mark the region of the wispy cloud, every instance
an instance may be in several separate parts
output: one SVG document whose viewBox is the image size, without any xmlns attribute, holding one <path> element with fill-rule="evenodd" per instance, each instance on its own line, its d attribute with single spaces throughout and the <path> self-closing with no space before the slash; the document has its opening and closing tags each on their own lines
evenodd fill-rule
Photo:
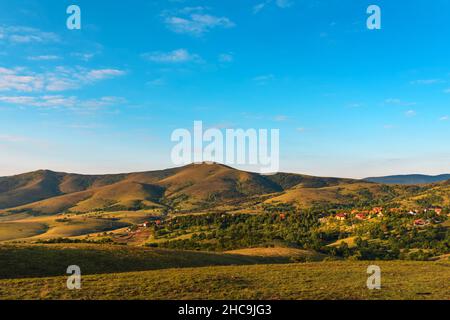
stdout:
<svg viewBox="0 0 450 320">
<path fill-rule="evenodd" d="M 294 3 L 293 1 L 289 0 L 276 0 L 276 5 L 281 8 L 287 8 L 291 7 Z"/>
<path fill-rule="evenodd" d="M 166 83 L 165 79 L 161 78 L 157 78 L 147 82 L 147 85 L 155 87 L 158 87 L 166 85 Z"/>
<path fill-rule="evenodd" d="M 397 98 L 389 98 L 384 101 L 385 103 L 386 104 L 402 106 L 412 106 L 418 104 L 415 102 L 407 102 Z"/>
<path fill-rule="evenodd" d="M 294 1 L 290 0 L 266 0 L 266 1 L 259 3 L 254 6 L 252 10 L 254 14 L 256 14 L 260 12 L 268 6 L 272 4 L 273 4 L 279 8 L 285 9 L 286 8 L 292 7 L 294 5 Z"/>
<path fill-rule="evenodd" d="M 85 53 L 75 52 L 77 53 L 72 53 L 71 56 L 72 56 L 86 62 L 91 60 L 96 54 L 94 53 Z"/>
<path fill-rule="evenodd" d="M 418 80 L 415 80 L 411 82 L 411 84 L 418 85 L 429 85 L 441 83 L 445 82 L 441 79 L 422 79 Z"/>
<path fill-rule="evenodd" d="M 62 67 L 60 66 L 51 71 L 43 73 L 38 73 L 30 71 L 24 68 L 18 68 L 10 69 L 0 67 L 0 91 L 35 92 L 41 92 L 45 91 L 52 92 L 69 90 L 73 89 L 77 89 L 84 85 L 91 84 L 99 81 L 124 75 L 127 72 L 116 69 L 89 69 L 78 67 Z"/>
<path fill-rule="evenodd" d="M 34 75 L 24 74 L 21 68 L 9 69 L 0 67 L 0 91 L 15 91 L 30 92 L 35 91 L 42 90 L 44 86 L 43 80 Z"/>
<path fill-rule="evenodd" d="M 258 13 L 266 7 L 270 2 L 271 1 L 265 1 L 267 2 L 263 2 L 258 4 L 253 7 L 253 13 L 256 14 Z"/>
<path fill-rule="evenodd" d="M 415 117 L 417 114 L 418 113 L 414 110 L 409 110 L 405 112 L 405 116 L 410 117 Z"/>
<path fill-rule="evenodd" d="M 443 116 L 438 120 L 443 121 L 448 121 L 449 120 L 449 116 L 447 115 Z"/>
<path fill-rule="evenodd" d="M 228 63 L 233 62 L 234 58 L 234 55 L 231 53 L 223 53 L 225 54 L 220 54 L 219 57 L 219 62 L 226 63 Z"/>
<path fill-rule="evenodd" d="M 56 34 L 52 32 L 45 32 L 35 28 L 20 26 L 0 26 L 0 40 L 15 44 L 36 43 L 44 43 L 59 42 L 61 38 Z"/>
<path fill-rule="evenodd" d="M 274 117 L 273 120 L 277 122 L 283 122 L 288 120 L 289 118 L 288 116 L 284 115 L 278 115 Z"/>
<path fill-rule="evenodd" d="M 188 34 L 194 36 L 201 36 L 215 28 L 231 28 L 235 26 L 235 23 L 226 17 L 218 17 L 204 12 L 208 9 L 202 7 L 189 7 L 173 12 L 163 12 L 164 21 L 168 28 L 174 32 L 182 34 Z"/>
<path fill-rule="evenodd" d="M 83 77 L 88 81 L 96 81 L 105 79 L 112 78 L 125 75 L 126 72 L 121 70 L 113 69 L 96 69 L 98 70 L 94 70 L 88 71 L 85 75 L 81 76 Z"/>
<path fill-rule="evenodd" d="M 27 58 L 28 60 L 33 61 L 47 61 L 58 60 L 62 59 L 62 57 L 55 55 L 42 55 L 38 56 L 31 56 Z"/>
<path fill-rule="evenodd" d="M 44 95 L 42 96 L 0 96 L 0 102 L 8 104 L 19 105 L 23 107 L 55 108 L 84 109 L 95 110 L 104 107 L 127 103 L 125 99 L 120 97 L 103 97 L 96 99 L 92 99 L 82 100 L 74 96 L 52 95 Z"/>
<path fill-rule="evenodd" d="M 254 83 L 255 82 L 259 85 L 264 85 L 271 81 L 275 79 L 275 76 L 272 74 L 266 74 L 268 75 L 264 75 L 258 76 L 253 78 Z"/>
<path fill-rule="evenodd" d="M 0 134 L 0 142 L 16 143 L 20 142 L 24 142 L 28 141 L 28 138 L 21 136 L 6 134 Z"/>
<path fill-rule="evenodd" d="M 160 51 L 148 53 L 143 54 L 142 57 L 147 60 L 154 62 L 161 63 L 176 63 L 197 62 L 201 62 L 202 60 L 200 56 L 196 54 L 191 53 L 185 49 L 178 49 L 168 52 L 160 52 Z"/>
</svg>

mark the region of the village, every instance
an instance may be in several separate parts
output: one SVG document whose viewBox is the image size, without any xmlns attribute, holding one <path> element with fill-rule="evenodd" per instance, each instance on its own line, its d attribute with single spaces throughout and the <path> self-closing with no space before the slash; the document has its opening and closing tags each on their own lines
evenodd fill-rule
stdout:
<svg viewBox="0 0 450 320">
<path fill-rule="evenodd" d="M 421 214 L 433 213 L 436 217 L 428 219 L 420 218 L 413 220 L 413 227 L 423 227 L 432 224 L 439 224 L 445 221 L 437 217 L 443 217 L 445 216 L 450 217 L 450 213 L 442 207 L 437 206 L 423 209 L 412 209 L 406 210 L 398 208 L 391 208 L 386 210 L 382 207 L 375 207 L 370 210 L 353 210 L 347 213 L 346 211 L 335 214 L 333 218 L 338 221 L 360 220 L 358 221 L 372 220 L 376 218 L 383 218 L 387 212 L 391 214 L 407 215 L 415 217 Z M 321 218 L 321 222 L 327 222 L 329 218 Z"/>
</svg>

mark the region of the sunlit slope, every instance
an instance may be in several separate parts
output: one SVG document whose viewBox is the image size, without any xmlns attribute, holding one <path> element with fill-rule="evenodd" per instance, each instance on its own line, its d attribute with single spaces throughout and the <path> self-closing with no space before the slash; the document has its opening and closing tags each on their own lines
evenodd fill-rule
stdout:
<svg viewBox="0 0 450 320">
<path fill-rule="evenodd" d="M 43 234 L 48 230 L 48 225 L 44 223 L 34 222 L 7 222 L 5 223 L 0 223 L 0 241 L 3 241 L 23 238 L 27 238 Z"/>
<path fill-rule="evenodd" d="M 396 185 L 383 185 L 359 180 L 319 177 L 284 173 L 268 176 L 238 170 L 219 164 L 194 164 L 183 167 L 158 171 L 125 174 L 89 176 L 41 171 L 12 177 L 0 178 L 0 214 L 25 214 L 34 215 L 57 214 L 63 212 L 72 212 L 83 213 L 92 211 L 133 210 L 148 208 L 165 208 L 187 210 L 210 208 L 232 202 L 236 205 L 244 204 L 251 199 L 265 201 L 269 203 L 293 203 L 301 207 L 308 207 L 318 204 L 345 205 L 354 205 L 380 202 L 385 204 L 391 202 L 407 207 L 416 206 L 418 201 L 431 199 L 434 205 L 450 205 L 450 187 L 448 182 L 429 185 L 412 186 Z"/>
</svg>

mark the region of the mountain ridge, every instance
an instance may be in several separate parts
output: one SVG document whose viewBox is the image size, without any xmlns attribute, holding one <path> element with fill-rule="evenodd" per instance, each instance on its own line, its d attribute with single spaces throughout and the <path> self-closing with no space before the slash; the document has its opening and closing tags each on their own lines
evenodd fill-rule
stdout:
<svg viewBox="0 0 450 320">
<path fill-rule="evenodd" d="M 450 192 L 450 183 L 431 184 L 424 187 L 413 187 L 382 184 L 371 181 L 341 178 L 321 177 L 289 173 L 281 173 L 267 176 L 252 172 L 243 171 L 221 164 L 207 164 L 203 163 L 162 170 L 115 174 L 87 175 L 41 170 L 14 176 L 0 177 L 0 214 L 24 213 L 34 215 L 51 215 L 63 212 L 82 213 L 96 211 L 130 211 L 151 208 L 164 208 L 177 211 L 203 210 L 233 203 L 233 207 L 246 207 L 248 203 L 292 203 L 299 207 L 308 207 L 318 205 L 346 206 L 382 203 L 389 201 L 398 201 L 412 206 L 420 199 L 429 199 L 431 194 L 439 194 L 444 204 L 450 201 L 447 196 Z"/>
<path fill-rule="evenodd" d="M 185 208 L 203 206 L 206 202 L 242 199 L 254 196 L 279 193 L 300 184 L 314 188 L 337 185 L 343 183 L 354 183 L 358 180 L 334 178 L 322 178 L 297 174 L 281 173 L 270 176 L 266 176 L 256 173 L 243 171 L 219 164 L 191 164 L 186 166 L 162 170 L 108 175 L 84 175 L 43 170 L 7 177 L 0 177 L 0 210 L 29 211 L 36 211 L 51 214 L 70 209 L 94 210 L 99 209 L 111 208 L 161 205 L 175 207 L 183 201 Z M 159 197 L 154 197 L 155 189 Z"/>
<path fill-rule="evenodd" d="M 450 180 L 450 174 L 431 175 L 419 174 L 405 174 L 403 175 L 396 175 L 375 177 L 371 177 L 363 179 L 363 180 L 376 183 L 389 184 L 414 185 L 421 184 L 427 184 L 443 182 L 449 180 Z"/>
</svg>

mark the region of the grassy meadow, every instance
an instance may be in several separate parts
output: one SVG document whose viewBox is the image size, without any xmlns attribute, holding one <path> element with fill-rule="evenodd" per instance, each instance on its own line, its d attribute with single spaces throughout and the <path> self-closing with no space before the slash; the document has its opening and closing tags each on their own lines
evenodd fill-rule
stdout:
<svg viewBox="0 0 450 320">
<path fill-rule="evenodd" d="M 113 299 L 147 300 L 172 299 L 231 299 L 288 299 L 328 299 L 332 300 L 355 299 L 373 300 L 386 299 L 429 299 L 450 300 L 450 288 L 446 285 L 450 280 L 450 265 L 449 261 L 433 262 L 375 262 L 382 270 L 382 290 L 368 290 L 366 286 L 368 262 L 335 261 L 330 262 L 304 263 L 300 264 L 225 266 L 155 270 L 151 271 L 88 275 L 82 277 L 82 289 L 71 291 L 66 288 L 66 277 L 53 277 L 45 278 L 0 280 L 0 299 L 90 299 L 94 300 Z"/>
</svg>

